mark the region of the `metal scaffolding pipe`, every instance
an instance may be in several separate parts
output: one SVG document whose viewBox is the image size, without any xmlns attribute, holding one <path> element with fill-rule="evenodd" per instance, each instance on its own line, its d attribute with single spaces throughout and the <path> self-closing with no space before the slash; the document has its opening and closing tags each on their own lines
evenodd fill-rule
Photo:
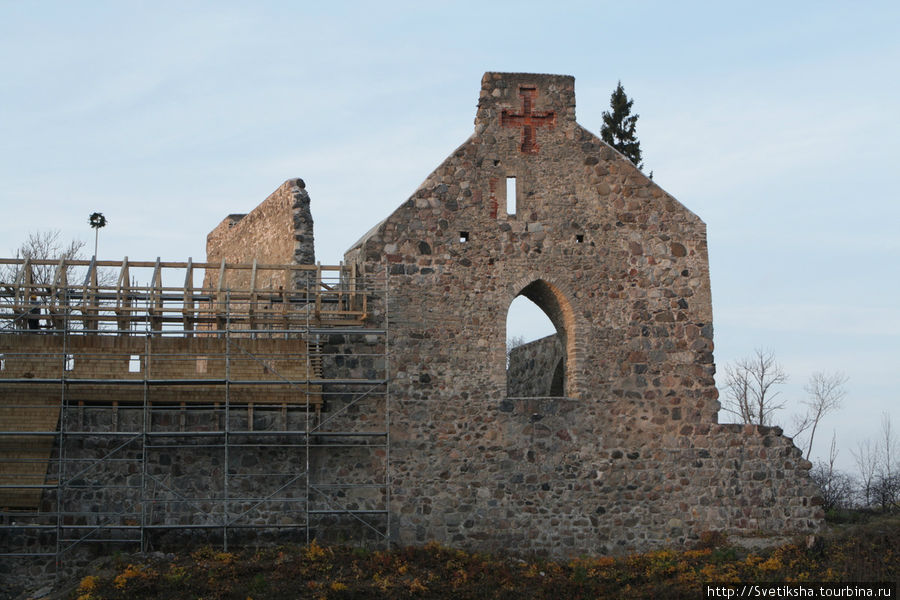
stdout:
<svg viewBox="0 0 900 600">
<path fill-rule="evenodd" d="M 50 542 L 29 552 L 7 551 L 0 558 L 53 558 L 59 568 L 79 545 L 91 543 L 132 544 L 145 552 L 155 531 L 220 531 L 223 548 L 234 543 L 233 531 L 304 530 L 308 540 L 319 516 L 346 514 L 390 544 L 390 427 L 388 279 L 385 273 L 383 290 L 351 277 L 344 266 L 330 268 L 341 277 L 340 285 L 326 285 L 321 275 L 330 267 L 156 262 L 124 261 L 50 261 L 57 270 L 57 287 L 15 283 L 15 295 L 0 286 L 0 321 L 9 350 L 0 352 L 7 365 L 27 360 L 48 366 L 28 373 L 5 368 L 0 379 L 0 403 L 4 408 L 49 410 L 56 421 L 56 431 L 1 425 L 0 438 L 13 447 L 23 446 L 23 437 L 48 448 L 46 458 L 0 456 L 0 466 L 15 463 L 32 469 L 47 465 L 38 474 L 2 475 L 0 492 L 43 492 L 43 501 L 27 511 L 0 510 L 0 531 L 31 532 Z M 216 495 L 195 498 L 159 470 L 160 451 L 183 456 L 201 449 L 206 457 L 218 456 L 220 473 L 215 475 Z M 283 269 L 285 273 L 306 274 L 304 290 L 230 289 L 193 288 L 193 268 L 222 273 Z M 372 351 L 355 352 L 352 357 L 376 360 L 376 378 L 327 378 L 322 371 L 324 359 L 341 356 L 342 347 L 326 355 L 322 349 L 330 343 L 368 344 Z M 331 449 L 346 449 L 352 457 L 369 456 L 365 483 L 339 477 L 320 484 L 324 471 L 314 463 Z M 282 450 L 295 472 L 237 471 L 241 455 L 258 447 Z M 224 361 L 226 373 L 212 372 L 215 377 L 176 377 L 154 371 L 154 365 L 199 359 Z M 93 275 L 98 267 L 153 268 L 155 277 L 149 286 L 135 286 L 120 274 L 118 286 L 98 286 Z M 222 404 L 211 400 L 153 400 L 163 386 L 192 390 L 204 385 L 221 393 Z M 218 347 L 201 341 L 195 351 L 163 352 L 158 341 L 175 337 L 224 342 L 225 352 L 205 353 L 198 349 Z M 254 351 L 250 339 L 296 339 L 305 352 Z M 99 377 L 104 364 L 117 365 L 137 354 L 141 367 L 132 377 Z M 273 385 L 295 389 L 296 401 L 247 401 L 247 387 L 264 399 Z M 366 328 L 369 302 L 377 296 L 385 303 L 384 327 Z M 284 377 L 272 360 L 305 362 L 305 377 Z M 161 269 L 186 269 L 184 287 L 162 286 Z M 265 366 L 270 379 L 246 379 L 247 371 L 234 373 L 250 360 Z M 36 386 L 56 386 L 50 401 L 23 402 L 28 390 L 48 391 Z M 83 284 L 67 284 L 64 272 L 70 265 L 89 269 Z M 247 522 L 272 518 L 281 504 L 300 522 L 283 523 Z M 340 497 L 357 489 L 367 501 L 359 508 L 348 508 Z M 41 300 L 39 315 L 19 301 L 23 292 L 34 292 Z M 350 408 L 372 411 L 382 426 L 356 419 Z M 69 394 L 96 385 L 96 398 L 75 400 Z M 106 430 L 86 423 L 89 413 L 111 420 Z M 186 421 L 183 415 L 211 411 L 201 425 Z M 95 497 L 93 510 L 70 510 L 83 505 L 85 490 Z M 68 362 L 94 364 L 81 378 Z M 254 429 L 254 412 L 266 415 L 264 430 Z M 84 341 L 88 338 L 128 340 L 120 345 Z M 48 325 L 37 330 L 24 327 L 30 317 Z M 42 336 L 47 342 L 21 345 L 30 336 Z M 159 522 L 191 515 L 195 522 Z M 100 498 L 102 490 L 116 491 L 115 500 Z M 105 395 L 115 387 L 123 391 L 115 400 Z M 272 428 L 281 410 L 281 429 Z M 0 264 L 24 264 L 0 258 Z M 336 431 L 322 430 L 333 422 Z"/>
</svg>

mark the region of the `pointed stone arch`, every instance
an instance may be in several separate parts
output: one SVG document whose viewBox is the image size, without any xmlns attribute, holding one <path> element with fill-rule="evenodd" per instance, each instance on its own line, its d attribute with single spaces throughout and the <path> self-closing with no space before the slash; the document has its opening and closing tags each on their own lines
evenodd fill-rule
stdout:
<svg viewBox="0 0 900 600">
<path fill-rule="evenodd" d="M 554 326 L 562 349 L 562 358 L 554 370 L 552 389 L 555 393 L 562 391 L 562 395 L 572 398 L 578 398 L 580 394 L 579 366 L 581 361 L 579 346 L 580 339 L 577 318 L 570 299 L 575 296 L 564 285 L 550 278 L 542 277 L 526 277 L 517 281 L 511 286 L 507 306 L 507 312 L 514 299 L 521 295 L 530 300 L 544 312 Z"/>
</svg>

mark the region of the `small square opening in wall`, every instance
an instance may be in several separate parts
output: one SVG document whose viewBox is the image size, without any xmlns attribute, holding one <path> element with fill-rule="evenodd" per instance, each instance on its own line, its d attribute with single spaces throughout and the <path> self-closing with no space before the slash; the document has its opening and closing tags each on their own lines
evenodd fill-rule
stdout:
<svg viewBox="0 0 900 600">
<path fill-rule="evenodd" d="M 140 357 L 139 355 L 131 355 L 129 359 L 129 366 L 128 371 L 131 373 L 137 373 L 141 372 L 141 368 Z"/>
<path fill-rule="evenodd" d="M 576 238 L 575 240 L 577 244 L 580 244 L 584 242 L 584 235 L 582 234 L 576 234 Z"/>
<path fill-rule="evenodd" d="M 65 359 L 64 370 L 68 372 L 73 371 L 75 364 L 75 360 L 74 355 L 70 354 L 66 354 Z"/>
<path fill-rule="evenodd" d="M 467 243 L 469 240 L 469 232 L 467 231 L 460 231 L 459 234 L 459 239 L 460 243 Z"/>
</svg>

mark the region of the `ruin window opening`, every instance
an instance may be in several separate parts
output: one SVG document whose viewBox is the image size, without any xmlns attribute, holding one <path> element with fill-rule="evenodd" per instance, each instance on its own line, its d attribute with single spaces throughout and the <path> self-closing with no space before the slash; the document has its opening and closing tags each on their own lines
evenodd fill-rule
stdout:
<svg viewBox="0 0 900 600">
<path fill-rule="evenodd" d="M 1 371 L 5 370 L 6 364 L 6 362 L 5 355 L 1 354 L 0 355 L 0 371 Z"/>
<path fill-rule="evenodd" d="M 66 354 L 64 364 L 64 371 L 69 372 L 74 370 L 75 359 L 73 354 Z"/>
<path fill-rule="evenodd" d="M 538 280 L 525 287 L 511 303 L 507 315 L 507 362 L 506 367 L 507 397 L 514 398 L 558 397 L 574 397 L 574 386 L 568 375 L 569 366 L 573 363 L 574 344 L 571 334 L 574 330 L 572 312 L 567 301 L 558 289 L 542 280 Z"/>
<path fill-rule="evenodd" d="M 128 369 L 129 373 L 137 373 L 141 372 L 140 355 L 130 355 Z"/>
<path fill-rule="evenodd" d="M 464 243 L 468 242 L 469 238 L 469 232 L 467 231 L 460 231 L 459 235 L 459 239 L 460 243 Z"/>
<path fill-rule="evenodd" d="M 515 216 L 517 213 L 517 182 L 515 176 L 508 176 L 506 180 L 506 212 L 508 216 Z"/>
<path fill-rule="evenodd" d="M 576 243 L 579 244 L 583 243 L 584 241 L 584 235 L 582 234 L 576 234 Z"/>
</svg>

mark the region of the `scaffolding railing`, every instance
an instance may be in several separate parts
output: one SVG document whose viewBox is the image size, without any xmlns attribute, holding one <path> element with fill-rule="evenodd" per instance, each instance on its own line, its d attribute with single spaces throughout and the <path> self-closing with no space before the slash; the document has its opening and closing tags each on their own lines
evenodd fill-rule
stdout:
<svg viewBox="0 0 900 600">
<path fill-rule="evenodd" d="M 368 306 L 372 300 L 387 307 L 387 291 L 353 276 L 343 267 L 207 264 L 113 261 L 56 261 L 52 280 L 36 281 L 34 267 L 46 267 L 50 261 L 0 261 L 17 266 L 15 282 L 0 282 L 0 402 L 0 557 L 48 559 L 61 566 L 89 544 L 145 551 L 173 542 L 229 545 L 289 539 L 308 542 L 313 536 L 388 542 L 390 533 L 390 413 L 387 318 L 380 329 L 369 319 Z M 162 268 L 183 269 L 186 283 L 180 287 L 163 285 Z M 134 285 L 128 270 L 151 265 L 154 273 L 149 285 Z M 100 267 L 120 268 L 117 285 L 102 285 Z M 81 285 L 69 286 L 67 269 L 86 269 Z M 194 268 L 206 269 L 203 286 L 193 286 Z"/>
<path fill-rule="evenodd" d="M 227 318 L 232 329 L 293 329 L 308 326 L 359 326 L 366 322 L 368 294 L 346 266 L 245 263 L 208 263 L 149 261 L 130 261 L 127 257 L 121 261 L 0 259 L 0 267 L 12 276 L 0 285 L 0 329 L 54 330 L 77 329 L 90 333 L 101 331 L 112 334 L 170 329 L 190 334 L 197 330 L 221 330 Z M 203 282 L 198 285 L 195 279 L 200 276 Z"/>
</svg>

